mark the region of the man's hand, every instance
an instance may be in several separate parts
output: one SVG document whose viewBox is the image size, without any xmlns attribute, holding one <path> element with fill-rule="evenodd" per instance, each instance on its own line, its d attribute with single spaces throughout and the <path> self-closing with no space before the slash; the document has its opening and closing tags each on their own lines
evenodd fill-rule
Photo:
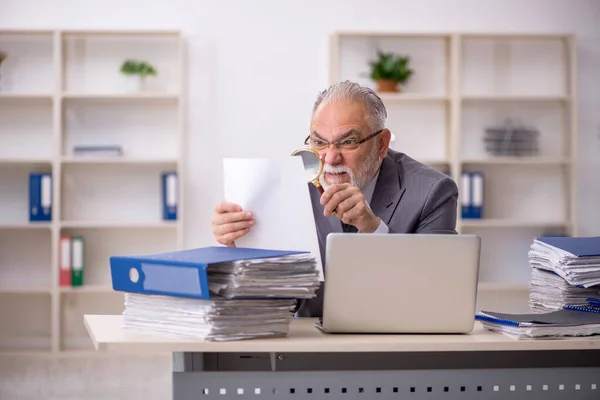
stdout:
<svg viewBox="0 0 600 400">
<path fill-rule="evenodd" d="M 337 215 L 344 223 L 355 226 L 359 232 L 371 233 L 378 229 L 380 221 L 378 217 L 373 213 L 360 189 L 347 183 L 342 184 L 336 184 L 329 187 L 321 196 L 320 202 L 324 207 L 324 215 L 328 216 L 332 214 L 335 209 Z"/>
<path fill-rule="evenodd" d="M 217 206 L 214 211 L 212 222 L 212 231 L 214 236 L 218 243 L 222 244 L 229 247 L 235 247 L 235 240 L 243 236 L 248 233 L 250 229 L 255 223 L 251 212 L 247 211 L 243 211 L 239 205 L 225 202 L 221 202 Z"/>
</svg>

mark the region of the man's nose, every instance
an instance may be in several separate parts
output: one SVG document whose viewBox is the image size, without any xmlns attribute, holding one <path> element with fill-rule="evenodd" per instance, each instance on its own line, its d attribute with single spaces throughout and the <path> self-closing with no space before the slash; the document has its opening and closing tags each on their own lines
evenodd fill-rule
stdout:
<svg viewBox="0 0 600 400">
<path fill-rule="evenodd" d="M 325 163 L 326 163 L 330 165 L 334 165 L 340 162 L 341 158 L 341 154 L 335 145 L 330 145 L 325 151 L 325 152 L 322 157 Z"/>
</svg>

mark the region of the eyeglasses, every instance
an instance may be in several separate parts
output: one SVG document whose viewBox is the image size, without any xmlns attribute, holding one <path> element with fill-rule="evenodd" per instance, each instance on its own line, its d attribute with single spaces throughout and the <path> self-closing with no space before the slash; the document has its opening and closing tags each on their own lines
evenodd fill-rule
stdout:
<svg viewBox="0 0 600 400">
<path fill-rule="evenodd" d="M 331 143 L 317 138 L 311 139 L 310 135 L 305 139 L 304 144 L 310 146 L 316 150 L 320 151 L 326 149 L 332 144 L 334 144 L 337 150 L 354 150 L 358 148 L 361 144 L 375 137 L 380 134 L 384 130 L 382 129 L 360 140 L 353 138 L 348 138 L 337 141 Z"/>
</svg>

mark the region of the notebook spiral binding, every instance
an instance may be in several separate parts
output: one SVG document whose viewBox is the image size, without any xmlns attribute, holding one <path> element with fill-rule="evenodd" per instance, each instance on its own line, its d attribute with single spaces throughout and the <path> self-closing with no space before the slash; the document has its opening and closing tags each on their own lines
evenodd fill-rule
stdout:
<svg viewBox="0 0 600 400">
<path fill-rule="evenodd" d="M 587 298 L 586 300 L 590 306 L 600 307 L 600 298 Z"/>
<path fill-rule="evenodd" d="M 489 322 L 499 324 L 512 326 L 519 327 L 520 325 L 518 322 L 509 320 L 492 317 L 484 315 L 475 315 L 475 320 L 486 322 Z"/>
<path fill-rule="evenodd" d="M 591 305 L 585 306 L 565 305 L 563 308 L 565 309 L 579 311 L 596 313 L 600 314 L 600 306 Z"/>
</svg>

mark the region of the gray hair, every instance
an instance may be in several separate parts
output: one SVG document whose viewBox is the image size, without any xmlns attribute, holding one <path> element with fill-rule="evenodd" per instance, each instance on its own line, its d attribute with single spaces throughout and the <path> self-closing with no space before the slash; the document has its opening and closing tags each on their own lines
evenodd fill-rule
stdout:
<svg viewBox="0 0 600 400">
<path fill-rule="evenodd" d="M 313 107 L 313 115 L 320 105 L 335 102 L 357 102 L 363 105 L 368 115 L 368 122 L 370 129 L 374 132 L 385 128 L 387 116 L 387 111 L 383 102 L 373 89 L 348 80 L 347 80 L 333 85 L 319 93 Z"/>
</svg>

